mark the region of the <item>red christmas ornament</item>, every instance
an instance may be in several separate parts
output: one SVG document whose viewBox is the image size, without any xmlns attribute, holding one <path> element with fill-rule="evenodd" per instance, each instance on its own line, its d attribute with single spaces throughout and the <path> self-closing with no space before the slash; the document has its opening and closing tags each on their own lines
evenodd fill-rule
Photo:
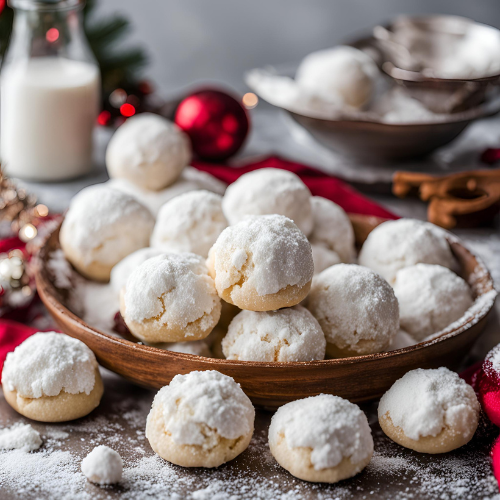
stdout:
<svg viewBox="0 0 500 500">
<path fill-rule="evenodd" d="M 203 90 L 194 93 L 185 98 L 178 106 L 175 117 L 175 123 L 188 134 L 191 140 L 194 153 L 201 159 L 216 161 L 224 160 L 234 155 L 242 146 L 248 134 L 250 126 L 249 118 L 245 109 L 238 100 L 224 92 L 217 90 Z"/>
</svg>

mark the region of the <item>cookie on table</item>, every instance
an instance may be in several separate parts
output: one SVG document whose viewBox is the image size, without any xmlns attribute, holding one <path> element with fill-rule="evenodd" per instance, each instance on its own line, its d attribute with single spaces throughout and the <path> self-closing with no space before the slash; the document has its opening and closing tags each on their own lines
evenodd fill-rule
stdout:
<svg viewBox="0 0 500 500">
<path fill-rule="evenodd" d="M 292 306 L 301 302 L 308 295 L 314 270 L 311 247 L 306 237 L 290 219 L 281 215 L 251 216 L 223 231 L 210 251 L 207 263 L 211 275 L 214 279 L 218 294 L 224 300 L 242 309 L 257 311 L 268 311 Z"/>
<path fill-rule="evenodd" d="M 311 204 L 311 192 L 295 173 L 284 170 L 271 168 L 265 168 L 253 171 L 243 175 L 235 182 L 228 186 L 222 202 L 222 206 L 225 215 L 230 224 L 233 225 L 243 220 L 247 215 L 261 215 L 278 214 L 292 219 L 302 232 L 307 236 L 311 233 L 314 223 Z"/>
<path fill-rule="evenodd" d="M 158 191 L 174 183 L 179 177 L 185 167 L 189 164 L 192 155 L 190 142 L 188 136 L 172 122 L 158 115 L 149 113 L 143 113 L 130 118 L 118 128 L 109 142 L 106 152 L 106 165 L 110 178 L 124 178 L 144 189 Z"/>
<path fill-rule="evenodd" d="M 121 481 L 123 469 L 123 462 L 119 453 L 105 445 L 101 445 L 94 448 L 83 460 L 81 464 L 81 470 L 88 480 L 95 484 L 104 485 L 114 484 Z"/>
<path fill-rule="evenodd" d="M 367 418 L 358 406 L 340 397 L 324 394 L 291 402 L 279 408 L 272 418 L 269 430 L 269 444 L 271 453 L 280 465 L 294 476 L 307 481 L 333 483 L 352 477 L 362 471 L 370 462 L 374 448 L 373 440 Z"/>
<path fill-rule="evenodd" d="M 321 325 L 327 341 L 326 355 L 336 358 L 362 355 L 384 351 L 389 347 L 399 330 L 399 313 L 398 302 L 391 286 L 376 273 L 365 267 L 352 264 L 337 264 L 315 276 L 307 304 L 308 308 Z"/>
<path fill-rule="evenodd" d="M 367 267 L 379 274 L 393 285 L 398 270 L 407 267 L 420 263 L 440 265 L 453 270 L 456 266 L 456 261 L 453 256 L 444 231 L 440 228 L 430 223 L 412 219 L 401 219 L 394 221 L 387 221 L 376 227 L 368 236 L 359 255 L 359 264 Z"/>
<path fill-rule="evenodd" d="M 17 412 L 26 417 L 43 422 L 63 422 L 73 420 L 87 415 L 98 406 L 103 393 L 103 386 L 95 355 L 83 342 L 60 333 L 35 333 L 7 355 L 2 374 L 2 383 L 5 399 Z"/>
<path fill-rule="evenodd" d="M 124 290 L 121 295 L 120 311 L 125 322 L 132 334 L 141 340 L 150 343 L 193 341 L 205 338 L 212 330 L 219 320 L 221 308 L 221 301 L 216 291 L 213 279 L 209 275 L 203 257 L 190 253 L 172 254 L 160 255 L 147 260 L 134 270 L 128 279 Z"/>
<path fill-rule="evenodd" d="M 233 379 L 216 371 L 195 371 L 185 375 L 176 375 L 169 385 L 162 388 L 155 397 L 146 423 L 146 436 L 153 450 L 160 456 L 171 463 L 185 467 L 217 467 L 233 459 L 245 450 L 250 442 L 254 429 L 255 411 L 249 399 Z"/>
<path fill-rule="evenodd" d="M 286 308 L 276 311 L 263 312 L 245 311 L 240 312 L 230 323 L 227 334 L 222 341 L 223 353 L 226 359 L 246 361 L 288 362 L 295 361 L 308 361 L 324 359 L 326 344 L 325 336 L 319 324 L 309 311 L 303 307 L 299 305 L 291 308 Z"/>
<path fill-rule="evenodd" d="M 394 383 L 381 399 L 378 408 L 378 417 L 381 428 L 388 437 L 400 445 L 418 452 L 433 454 L 445 453 L 465 445 L 472 439 L 478 425 L 480 406 L 473 388 L 455 373 L 442 367 L 437 369 L 420 369 L 412 370 Z"/>
<path fill-rule="evenodd" d="M 161 249 L 168 252 L 191 252 L 202 256 L 206 258 L 210 249 L 220 234 L 228 225 L 221 206 L 222 196 L 205 190 L 198 190 L 186 193 L 174 198 L 161 207 L 155 225 L 151 238 L 151 247 Z"/>
<path fill-rule="evenodd" d="M 426 264 L 417 264 L 417 265 L 401 269 L 397 272 L 394 284 L 394 291 L 399 303 L 401 328 L 408 332 L 413 338 L 419 341 L 423 340 L 428 336 L 440 331 L 463 316 L 473 302 L 471 291 L 467 283 L 452 271 L 442 266 Z"/>
<path fill-rule="evenodd" d="M 139 249 L 149 246 L 149 241 L 154 225 L 154 219 L 149 210 L 130 196 L 102 185 L 94 185 L 86 188 L 79 192 L 72 200 L 68 211 L 62 224 L 59 237 L 62 249 L 67 260 L 76 268 L 79 273 L 88 278 L 105 282 L 110 279 L 111 269 L 126 256 Z"/>
</svg>

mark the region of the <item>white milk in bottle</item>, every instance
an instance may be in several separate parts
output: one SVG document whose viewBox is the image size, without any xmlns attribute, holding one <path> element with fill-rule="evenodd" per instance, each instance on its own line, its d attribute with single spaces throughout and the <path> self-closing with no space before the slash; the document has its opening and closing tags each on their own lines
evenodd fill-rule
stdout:
<svg viewBox="0 0 500 500">
<path fill-rule="evenodd" d="M 99 71 L 94 64 L 57 57 L 36 57 L 7 66 L 1 75 L 1 150 L 2 164 L 8 174 L 12 176 L 40 180 L 56 180 L 74 177 L 87 173 L 92 167 L 92 133 L 99 107 L 100 83 Z"/>
</svg>

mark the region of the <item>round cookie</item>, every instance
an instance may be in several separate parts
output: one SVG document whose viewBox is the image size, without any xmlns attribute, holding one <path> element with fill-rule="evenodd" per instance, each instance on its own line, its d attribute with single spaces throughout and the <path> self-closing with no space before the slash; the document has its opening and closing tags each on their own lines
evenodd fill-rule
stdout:
<svg viewBox="0 0 500 500">
<path fill-rule="evenodd" d="M 338 264 L 327 269 L 315 277 L 307 303 L 308 308 L 321 325 L 327 341 L 326 354 L 331 357 L 348 357 L 380 352 L 388 348 L 398 332 L 399 326 L 399 314 L 398 303 L 393 290 L 387 282 L 374 272 L 366 268 L 352 264 Z"/>
<path fill-rule="evenodd" d="M 305 57 L 298 68 L 295 79 L 301 89 L 326 101 L 359 108 L 369 101 L 374 90 L 375 80 L 379 72 L 373 60 L 364 52 L 349 46 L 338 46 L 330 49 L 314 52 Z"/>
<path fill-rule="evenodd" d="M 320 273 L 326 269 L 334 265 L 338 264 L 342 262 L 339 256 L 336 252 L 329 249 L 321 245 L 311 244 L 312 254 L 313 258 L 314 268 L 314 273 L 315 275 Z"/>
<path fill-rule="evenodd" d="M 366 416 L 359 407 L 340 397 L 324 394 L 291 402 L 279 408 L 272 418 L 269 430 L 269 444 L 271 453 L 280 465 L 296 477 L 307 481 L 316 482 L 334 483 L 358 474 L 370 462 L 374 449 L 373 440 Z"/>
<path fill-rule="evenodd" d="M 164 459 L 174 464 L 186 467 L 217 467 L 233 459 L 246 449 L 252 437 L 254 428 L 255 411 L 249 399 L 233 379 L 216 371 L 195 371 L 185 375 L 176 375 L 169 385 L 162 388 L 155 397 L 146 423 L 146 436 L 153 450 Z"/>
<path fill-rule="evenodd" d="M 124 287 L 131 273 L 140 265 L 147 260 L 151 258 L 166 253 L 160 249 L 147 247 L 138 250 L 130 254 L 113 267 L 110 274 L 110 286 L 118 295 Z"/>
<path fill-rule="evenodd" d="M 166 350 L 173 352 L 196 355 L 198 356 L 210 358 L 213 357 L 211 352 L 205 340 L 206 339 L 202 340 L 189 342 L 165 343 L 155 344 L 150 344 L 151 346 Z"/>
<path fill-rule="evenodd" d="M 223 353 L 226 359 L 248 361 L 280 362 L 324 360 L 326 344 L 325 337 L 319 324 L 309 311 L 300 305 L 275 311 L 265 312 L 242 311 L 231 322 L 227 334 L 222 341 Z"/>
<path fill-rule="evenodd" d="M 103 393 L 103 386 L 96 359 L 93 353 L 84 343 L 63 334 L 50 332 L 34 334 L 7 355 L 2 374 L 2 383 L 5 399 L 17 412 L 31 419 L 43 422 L 61 422 L 73 420 L 85 416 L 98 406 Z"/>
<path fill-rule="evenodd" d="M 83 473 L 89 481 L 101 485 L 115 484 L 121 481 L 123 469 L 123 462 L 121 456 L 114 450 L 105 445 L 101 445 L 94 448 L 83 460 L 81 464 L 81 469 Z"/>
<path fill-rule="evenodd" d="M 102 185 L 88 187 L 79 192 L 72 200 L 68 211 L 62 224 L 59 237 L 61 246 L 68 261 L 85 277 L 100 281 L 109 281 L 111 269 L 122 259 L 133 252 L 149 245 L 149 241 L 154 225 L 154 219 L 149 210 L 130 196 Z"/>
<path fill-rule="evenodd" d="M 380 426 L 387 436 L 400 445 L 418 452 L 434 454 L 448 452 L 467 444 L 475 433 L 478 423 L 480 408 L 474 389 L 455 373 L 442 367 L 437 369 L 420 369 L 412 370 L 394 383 L 381 399 L 378 408 L 378 415 Z"/>
<path fill-rule="evenodd" d="M 180 252 L 191 252 L 202 256 L 206 258 L 210 249 L 220 234 L 228 225 L 221 206 L 222 196 L 205 190 L 198 190 L 186 193 L 176 197 L 168 202 L 160 209 L 151 238 L 151 246 L 165 251 Z"/>
<path fill-rule="evenodd" d="M 209 276 L 202 257 L 189 253 L 163 254 L 149 259 L 134 270 L 127 281 L 125 290 L 121 297 L 120 311 L 125 322 L 132 334 L 141 340 L 150 343 L 192 341 L 205 338 L 217 323 L 220 316 L 221 304 L 215 288 L 213 279 Z"/>
<path fill-rule="evenodd" d="M 325 198 L 317 196 L 313 196 L 311 200 L 314 222 L 313 230 L 309 237 L 312 246 L 321 247 L 336 253 L 342 263 L 352 263 L 355 257 L 355 237 L 352 225 L 345 211 L 339 206 L 333 202 Z"/>
<path fill-rule="evenodd" d="M 311 247 L 306 237 L 289 218 L 279 215 L 249 217 L 235 225 L 227 228 L 223 231 L 210 251 L 207 263 L 210 274 L 214 279 L 218 294 L 224 300 L 242 309 L 257 311 L 268 311 L 292 306 L 301 302 L 308 294 L 314 270 Z"/>
<path fill-rule="evenodd" d="M 227 185 L 213 176 L 205 172 L 198 170 L 194 167 L 188 166 L 182 172 L 180 176 L 175 183 L 159 191 L 153 191 L 144 189 L 123 178 L 117 178 L 111 179 L 104 184 L 112 188 L 120 191 L 132 196 L 149 209 L 154 216 L 156 217 L 161 207 L 166 203 L 175 197 L 190 191 L 204 189 L 220 195 L 224 194 Z"/>
<path fill-rule="evenodd" d="M 399 303 L 401 327 L 415 339 L 422 342 L 426 337 L 442 330 L 461 317 L 473 303 L 471 290 L 465 281 L 447 268 L 438 265 L 422 264 L 401 269 L 397 272 L 394 286 L 394 291 Z"/>
<path fill-rule="evenodd" d="M 186 134 L 173 123 L 159 115 L 148 113 L 143 113 L 130 118 L 115 132 L 108 145 L 106 152 L 106 165 L 110 178 L 124 178 L 144 189 L 158 191 L 174 183 L 191 160 L 191 147 L 189 139 Z"/>
<path fill-rule="evenodd" d="M 443 230 L 432 224 L 412 219 L 400 219 L 395 221 L 387 221 L 376 227 L 368 236 L 359 255 L 359 264 L 368 267 L 386 279 L 389 283 L 393 284 L 398 270 L 407 267 L 420 263 L 440 265 L 452 269 L 457 265 Z"/>
<path fill-rule="evenodd" d="M 239 222 L 249 215 L 264 215 L 275 214 L 284 215 L 292 220 L 307 237 L 312 230 L 314 221 L 310 199 L 311 195 L 310 191 L 297 175 L 281 169 L 265 168 L 246 173 L 228 187 L 222 202 L 222 207 L 225 215 L 230 224 L 233 225 Z"/>
</svg>

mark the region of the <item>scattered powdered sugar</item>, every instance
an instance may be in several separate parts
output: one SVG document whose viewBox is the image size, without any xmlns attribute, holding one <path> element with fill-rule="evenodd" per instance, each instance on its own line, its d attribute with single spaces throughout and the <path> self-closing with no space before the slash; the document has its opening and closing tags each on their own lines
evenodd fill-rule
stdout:
<svg viewBox="0 0 500 500">
<path fill-rule="evenodd" d="M 402 429 L 407 437 L 414 440 L 427 436 L 436 436 L 443 430 L 445 426 L 449 426 L 458 432 L 469 434 L 470 426 L 475 424 L 480 407 L 473 389 L 455 373 L 446 368 L 442 367 L 437 369 L 417 369 L 409 372 L 393 384 L 380 400 L 378 411 L 379 419 L 388 413 L 393 424 Z"/>
<path fill-rule="evenodd" d="M 56 396 L 62 391 L 72 394 L 84 393 L 89 394 L 94 387 L 97 362 L 94 354 L 83 342 L 60 333 L 49 332 L 34 334 L 17 347 L 13 352 L 8 353 L 2 373 L 2 384 L 6 385 L 10 391 L 16 390 L 21 396 L 28 398 L 39 398 L 43 396 Z"/>
<path fill-rule="evenodd" d="M 375 271 L 392 284 L 399 269 L 421 263 L 440 265 L 452 269 L 456 268 L 456 262 L 452 254 L 444 232 L 432 224 L 412 219 L 401 219 L 394 221 L 387 221 L 378 226 L 370 233 L 363 246 L 359 255 L 359 264 L 367 267 Z"/>
<path fill-rule="evenodd" d="M 353 227 L 345 211 L 339 206 L 333 202 L 325 198 L 317 196 L 312 196 L 311 201 L 314 219 L 314 225 L 313 230 L 309 237 L 311 245 L 322 246 L 329 250 L 336 252 L 340 258 L 342 263 L 350 263 L 354 260 L 355 254 L 355 240 Z"/>
<path fill-rule="evenodd" d="M 186 375 L 176 375 L 168 386 L 163 387 L 156 395 L 153 404 L 153 408 L 160 406 L 164 419 L 165 429 L 170 432 L 174 441 L 179 444 L 204 445 L 206 438 L 203 431 L 205 426 L 216 430 L 220 436 L 229 439 L 236 439 L 253 431 L 255 412 L 253 405 L 237 383 L 232 378 L 215 371 L 193 371 Z"/>
<path fill-rule="evenodd" d="M 353 464 L 359 463 L 373 453 L 374 446 L 370 428 L 366 417 L 359 407 L 340 397 L 322 394 L 317 396 L 291 402 L 279 408 L 272 419 L 269 431 L 269 442 L 276 445 L 280 434 L 284 435 L 287 444 L 290 449 L 300 447 L 311 448 L 311 461 L 316 471 L 336 466 L 345 458 L 349 458 Z"/>
<path fill-rule="evenodd" d="M 205 190 L 198 190 L 186 193 L 176 197 L 162 206 L 158 214 L 157 219 L 151 238 L 151 246 L 167 251 L 180 252 L 191 252 L 206 257 L 210 249 L 220 234 L 228 225 L 221 206 L 222 196 Z"/>
<path fill-rule="evenodd" d="M 127 281 L 124 298 L 125 306 L 125 319 L 141 322 L 151 318 L 156 318 L 163 323 L 185 327 L 190 323 L 195 321 L 207 314 L 211 313 L 219 300 L 212 278 L 208 275 L 208 271 L 202 257 L 191 253 L 165 254 L 147 260 L 134 270 Z"/>
<path fill-rule="evenodd" d="M 104 263 L 113 265 L 117 261 L 139 248 L 147 246 L 154 224 L 154 219 L 149 210 L 131 196 L 103 185 L 95 185 L 83 189 L 72 200 L 68 211 L 61 227 L 60 240 L 63 247 L 66 251 L 70 249 L 80 259 L 87 264 L 97 260 Z"/>
<path fill-rule="evenodd" d="M 204 189 L 222 195 L 226 188 L 226 184 L 208 173 L 200 171 L 193 167 L 189 166 L 184 168 L 180 176 L 175 183 L 159 191 L 152 191 L 144 189 L 123 178 L 110 179 L 105 185 L 125 193 L 132 196 L 149 209 L 155 217 L 163 205 L 175 197 L 187 192 L 195 190 Z"/>
<path fill-rule="evenodd" d="M 486 363 L 483 364 L 483 368 L 487 374 L 494 375 L 489 373 L 493 369 L 497 378 L 500 374 L 500 343 L 496 346 L 491 350 L 490 350 L 485 358 Z M 493 380 L 496 380 L 495 376 Z"/>
<path fill-rule="evenodd" d="M 118 483 L 122 479 L 123 463 L 122 458 L 116 451 L 105 445 L 101 445 L 94 448 L 83 460 L 81 464 L 81 469 L 83 473 L 89 481 L 102 485 Z"/>
<path fill-rule="evenodd" d="M 368 347 L 370 352 L 379 352 L 387 348 L 399 330 L 399 312 L 398 303 L 393 290 L 389 284 L 376 273 L 364 267 L 352 264 L 338 264 L 327 269 L 315 277 L 307 303 L 307 307 L 318 321 L 324 331 L 327 341 L 342 349 L 350 349 L 362 354 Z"/>
<path fill-rule="evenodd" d="M 279 362 L 300 361 L 308 361 L 324 359 L 326 344 L 325 337 L 317 321 L 308 310 L 301 306 L 289 307 L 277 311 L 265 312 L 242 311 L 234 317 L 222 342 L 222 347 L 225 357 L 229 359 L 247 361 L 275 361 Z"/>
<path fill-rule="evenodd" d="M 14 449 L 29 452 L 39 449 L 42 444 L 42 440 L 39 433 L 29 424 L 16 423 L 11 428 L 0 429 L 0 450 L 9 450 Z"/>
<path fill-rule="evenodd" d="M 211 252 L 215 267 L 217 288 L 224 290 L 238 284 L 244 276 L 248 285 L 253 287 L 259 295 L 274 294 L 290 285 L 304 286 L 311 280 L 314 272 L 311 247 L 306 237 L 290 219 L 281 215 L 266 215 L 249 217 L 233 226 L 226 228 L 218 238 Z M 244 251 L 247 257 L 245 263 L 242 265 Z"/>
<path fill-rule="evenodd" d="M 117 295 L 125 285 L 128 278 L 132 272 L 144 262 L 149 259 L 165 253 L 163 250 L 155 248 L 147 247 L 146 248 L 142 248 L 128 255 L 112 268 L 110 278 L 110 286 Z"/>
<path fill-rule="evenodd" d="M 400 326 L 417 340 L 422 340 L 426 337 L 441 330 L 460 318 L 469 308 L 473 302 L 470 289 L 465 281 L 447 268 L 442 266 L 427 264 L 419 264 L 404 268 L 397 271 L 394 287 L 394 291 L 399 303 L 400 313 Z"/>
<path fill-rule="evenodd" d="M 243 175 L 228 187 L 222 202 L 222 207 L 225 215 L 230 224 L 233 225 L 239 222 L 249 215 L 261 215 L 276 214 L 283 215 L 294 221 L 304 234 L 309 235 L 313 227 L 313 218 L 310 200 L 311 194 L 306 185 L 293 173 L 285 170 L 270 168 L 266 168 L 253 171 Z"/>
</svg>

